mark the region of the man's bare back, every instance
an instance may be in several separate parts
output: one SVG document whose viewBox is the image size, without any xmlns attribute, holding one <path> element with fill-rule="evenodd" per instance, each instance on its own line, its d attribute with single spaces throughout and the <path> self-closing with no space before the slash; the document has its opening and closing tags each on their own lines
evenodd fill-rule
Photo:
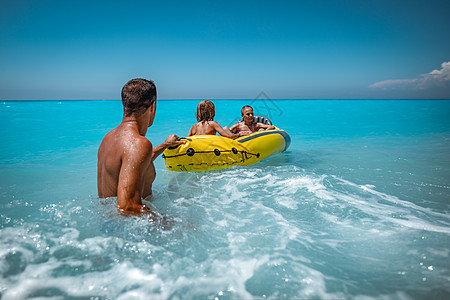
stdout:
<svg viewBox="0 0 450 300">
<path fill-rule="evenodd" d="M 107 134 L 100 145 L 98 156 L 98 193 L 100 197 L 118 197 L 118 206 L 121 210 L 130 211 L 140 211 L 142 207 L 140 198 L 146 198 L 151 195 L 152 184 L 156 175 L 152 159 L 152 144 L 148 139 L 138 133 L 136 124 L 124 122 Z M 126 201 L 127 196 L 136 201 Z M 129 191 L 130 187 L 135 191 Z M 138 200 L 135 196 L 139 196 Z"/>
<path fill-rule="evenodd" d="M 99 147 L 97 180 L 98 192 L 99 197 L 117 197 L 117 207 L 121 212 L 132 213 L 151 212 L 142 202 L 142 200 L 152 195 L 152 184 L 156 175 L 153 160 L 163 152 L 165 148 L 183 143 L 185 141 L 178 141 L 177 135 L 170 135 L 163 144 L 153 147 L 151 142 L 144 136 L 154 120 L 156 109 L 156 88 L 153 82 L 143 79 L 135 79 L 129 81 L 122 90 L 122 97 L 124 105 L 124 115 L 121 124 L 105 135 Z"/>
</svg>

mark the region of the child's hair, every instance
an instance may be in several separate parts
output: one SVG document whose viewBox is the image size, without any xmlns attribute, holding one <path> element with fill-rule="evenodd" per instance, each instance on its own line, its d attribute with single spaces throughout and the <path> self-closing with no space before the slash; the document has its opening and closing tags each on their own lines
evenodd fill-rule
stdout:
<svg viewBox="0 0 450 300">
<path fill-rule="evenodd" d="M 213 119 L 215 115 L 215 108 L 214 104 L 210 101 L 208 100 L 204 100 L 198 104 L 196 114 L 197 121 L 202 122 L 209 121 L 213 120 Z"/>
</svg>

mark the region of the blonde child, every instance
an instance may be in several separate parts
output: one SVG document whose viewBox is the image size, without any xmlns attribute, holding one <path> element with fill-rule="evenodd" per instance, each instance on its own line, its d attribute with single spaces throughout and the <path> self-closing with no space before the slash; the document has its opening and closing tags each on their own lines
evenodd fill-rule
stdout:
<svg viewBox="0 0 450 300">
<path fill-rule="evenodd" d="M 198 104 L 196 113 L 196 117 L 198 122 L 191 127 L 187 136 L 200 135 L 216 135 L 217 132 L 222 136 L 234 139 L 238 137 L 247 134 L 241 133 L 233 134 L 227 126 L 223 128 L 215 121 L 213 121 L 215 114 L 215 107 L 213 103 L 208 100 L 204 100 Z"/>
</svg>

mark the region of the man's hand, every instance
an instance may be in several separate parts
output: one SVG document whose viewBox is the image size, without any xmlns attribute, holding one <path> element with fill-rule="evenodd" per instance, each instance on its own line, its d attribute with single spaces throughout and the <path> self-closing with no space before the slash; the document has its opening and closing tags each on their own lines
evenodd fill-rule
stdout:
<svg viewBox="0 0 450 300">
<path fill-rule="evenodd" d="M 173 134 L 167 137 L 165 142 L 153 148 L 152 156 L 152 160 L 154 160 L 168 147 L 178 146 L 178 145 L 186 143 L 186 141 L 182 141 L 178 139 L 180 139 L 177 135 Z"/>
<path fill-rule="evenodd" d="M 165 146 L 167 147 L 171 147 L 186 143 L 186 141 L 180 139 L 177 135 L 173 134 L 172 134 L 167 137 L 165 142 L 164 143 Z"/>
</svg>

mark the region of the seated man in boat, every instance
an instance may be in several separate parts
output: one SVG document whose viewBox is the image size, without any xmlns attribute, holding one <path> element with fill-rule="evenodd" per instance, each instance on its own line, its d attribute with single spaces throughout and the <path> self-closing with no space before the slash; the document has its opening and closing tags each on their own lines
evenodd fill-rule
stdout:
<svg viewBox="0 0 450 300">
<path fill-rule="evenodd" d="M 241 115 L 243 119 L 237 123 L 232 126 L 231 125 L 230 131 L 240 133 L 249 134 L 256 131 L 263 130 L 271 129 L 275 129 L 275 126 L 256 122 L 255 123 L 253 109 L 250 105 L 245 105 L 241 110 Z"/>
<path fill-rule="evenodd" d="M 222 128 L 216 121 L 212 121 L 215 115 L 215 106 L 210 100 L 206 100 L 199 103 L 197 107 L 196 116 L 198 122 L 191 127 L 187 136 L 200 135 L 216 135 L 217 132 L 222 136 L 234 139 L 240 136 L 248 134 L 249 133 L 232 133 L 228 127 Z"/>
</svg>

